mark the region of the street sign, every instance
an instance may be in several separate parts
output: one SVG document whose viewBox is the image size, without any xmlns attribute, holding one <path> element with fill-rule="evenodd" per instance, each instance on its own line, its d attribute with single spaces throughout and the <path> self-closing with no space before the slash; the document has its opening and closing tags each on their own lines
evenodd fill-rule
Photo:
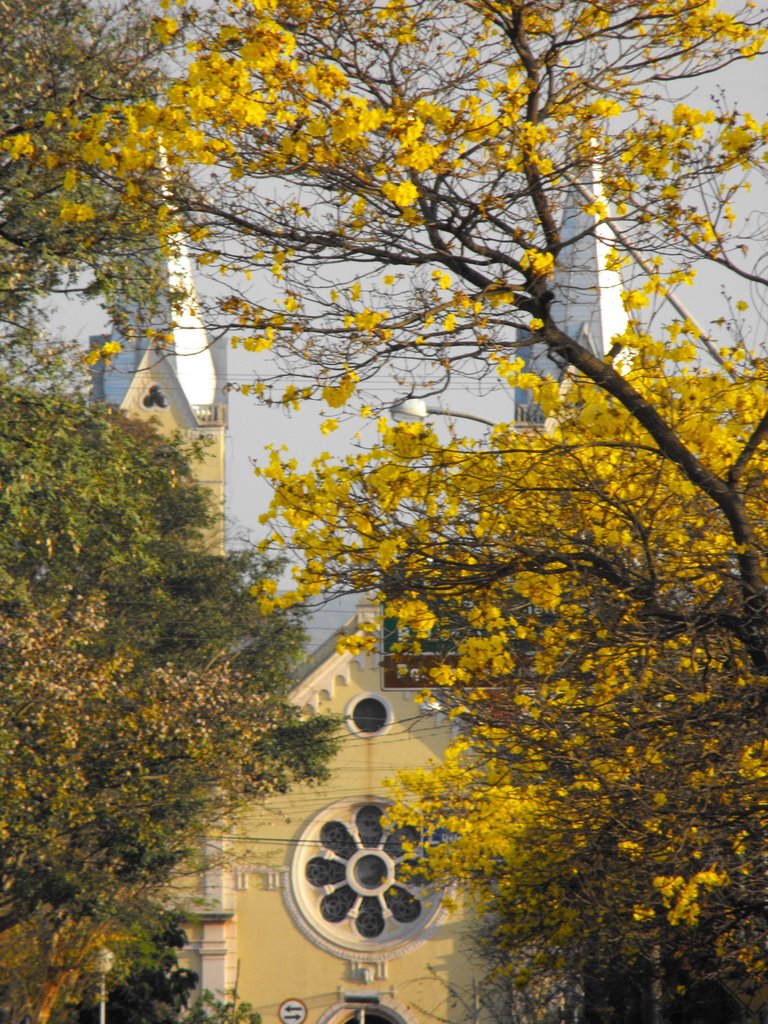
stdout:
<svg viewBox="0 0 768 1024">
<path fill-rule="evenodd" d="M 288 999 L 281 1003 L 278 1010 L 278 1015 L 282 1024 L 303 1024 L 307 1016 L 307 1007 L 301 1000 L 295 999 Z"/>
</svg>

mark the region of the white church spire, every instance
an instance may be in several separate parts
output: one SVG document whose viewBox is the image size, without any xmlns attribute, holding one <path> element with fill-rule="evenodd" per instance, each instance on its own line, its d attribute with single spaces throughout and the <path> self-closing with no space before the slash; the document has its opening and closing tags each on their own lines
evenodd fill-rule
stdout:
<svg viewBox="0 0 768 1024">
<path fill-rule="evenodd" d="M 190 261 L 186 247 L 180 239 L 168 261 L 168 272 L 169 286 L 172 298 L 172 356 L 177 377 L 186 398 L 193 408 L 213 405 L 216 400 L 216 371 L 210 344 L 199 314 L 199 304 Z"/>
<path fill-rule="evenodd" d="M 589 180 L 582 185 L 575 183 L 569 188 L 560 233 L 563 246 L 556 262 L 552 282 L 552 290 L 555 295 L 553 314 L 559 327 L 600 357 L 610 350 L 612 337 L 626 330 L 628 319 L 622 304 L 622 281 L 618 271 L 606 269 L 606 259 L 615 242 L 612 232 L 597 210 L 585 210 L 589 206 L 606 209 L 606 204 L 598 176 L 593 169 Z"/>
<path fill-rule="evenodd" d="M 152 278 L 157 279 L 155 309 L 149 314 L 134 303 L 127 304 L 125 314 L 128 330 L 111 337 L 121 343 L 121 350 L 106 363 L 100 362 L 93 369 L 93 397 L 125 409 L 139 397 L 144 406 L 157 414 L 171 404 L 192 424 L 196 422 L 208 423 L 221 417 L 226 400 L 223 384 L 226 378 L 226 351 L 219 345 L 212 345 L 202 322 L 190 258 L 183 238 L 174 238 L 171 253 L 163 257 L 153 256 Z M 92 348 L 101 348 L 106 337 L 91 338 Z"/>
</svg>

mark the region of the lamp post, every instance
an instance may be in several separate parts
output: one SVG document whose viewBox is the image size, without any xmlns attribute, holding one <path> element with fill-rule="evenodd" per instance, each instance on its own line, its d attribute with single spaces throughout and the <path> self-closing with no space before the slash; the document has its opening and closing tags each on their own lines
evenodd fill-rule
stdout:
<svg viewBox="0 0 768 1024">
<path fill-rule="evenodd" d="M 100 990 L 99 1013 L 99 1020 L 100 1024 L 106 1024 L 106 978 L 114 963 L 114 954 L 108 948 L 104 947 L 98 951 L 97 965 L 100 972 Z"/>
<path fill-rule="evenodd" d="M 443 416 L 470 420 L 481 423 L 492 428 L 499 424 L 484 417 L 471 413 L 457 411 L 442 407 L 432 406 L 427 406 L 423 399 L 411 398 L 391 405 L 389 412 L 393 419 L 400 422 L 422 422 L 429 416 Z"/>
</svg>

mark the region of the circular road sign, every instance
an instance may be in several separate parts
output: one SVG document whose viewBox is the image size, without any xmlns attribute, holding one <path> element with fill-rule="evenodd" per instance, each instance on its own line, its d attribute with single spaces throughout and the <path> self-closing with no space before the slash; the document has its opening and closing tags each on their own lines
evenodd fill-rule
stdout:
<svg viewBox="0 0 768 1024">
<path fill-rule="evenodd" d="M 287 999 L 280 1004 L 278 1011 L 278 1016 L 282 1024 L 303 1024 L 307 1016 L 307 1007 L 300 999 Z"/>
</svg>

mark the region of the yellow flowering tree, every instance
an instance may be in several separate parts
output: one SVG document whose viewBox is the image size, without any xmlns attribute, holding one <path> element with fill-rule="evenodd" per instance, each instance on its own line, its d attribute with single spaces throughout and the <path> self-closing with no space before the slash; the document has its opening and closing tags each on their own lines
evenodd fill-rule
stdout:
<svg viewBox="0 0 768 1024">
<path fill-rule="evenodd" d="M 720 265 L 742 283 L 763 278 L 754 265 L 759 225 L 738 215 L 751 175 L 764 173 L 767 128 L 724 96 L 702 107 L 691 97 L 698 80 L 715 82 L 726 67 L 758 56 L 765 41 L 765 15 L 749 2 L 724 12 L 714 0 L 639 0 L 622 6 L 567 0 L 540 5 L 492 0 L 453 0 L 449 3 L 250 0 L 231 4 L 219 27 L 189 42 L 190 61 L 159 102 L 137 106 L 128 135 L 104 121 L 92 129 L 104 153 L 128 152 L 137 162 L 163 147 L 170 181 L 162 202 L 192 218 L 202 259 L 216 264 L 234 282 L 218 313 L 237 343 L 253 350 L 274 349 L 290 376 L 289 404 L 357 373 L 361 404 L 372 404 L 364 386 L 383 366 L 413 389 L 438 392 L 455 376 L 492 372 L 496 355 L 516 347 L 516 329 L 535 328 L 540 346 L 607 386 L 613 367 L 586 362 L 577 339 L 562 337 L 563 296 L 552 295 L 550 277 L 579 241 L 562 233 L 563 212 L 574 204 L 592 214 L 614 270 L 628 264 L 637 271 L 623 299 L 633 315 L 693 278 L 702 262 Z M 701 334 L 684 314 L 673 311 L 666 326 L 679 345 Z M 157 32 L 172 41 L 178 29 L 179 10 L 171 2 Z M 739 342 L 738 329 L 705 340 L 713 355 Z M 269 274 L 278 292 L 254 283 Z M 277 385 L 267 397 L 285 398 Z"/>
<path fill-rule="evenodd" d="M 375 589 L 399 621 L 404 670 L 422 665 L 421 679 L 440 687 L 443 709 L 463 722 L 462 736 L 443 765 L 400 780 L 401 816 L 429 833 L 452 833 L 453 841 L 433 847 L 429 867 L 440 880 L 457 879 L 499 924 L 496 940 L 512 955 L 520 984 L 558 970 L 591 980 L 592 994 L 619 963 L 641 985 L 660 972 L 670 1001 L 689 984 L 719 977 L 745 990 L 765 975 L 764 856 L 768 827 L 764 797 L 768 757 L 764 734 L 766 622 L 759 589 L 745 586 L 744 559 L 753 559 L 763 579 L 768 525 L 764 493 L 768 455 L 759 443 L 766 383 L 759 375 L 734 381 L 729 371 L 672 372 L 660 347 L 656 358 L 637 353 L 625 362 L 626 378 L 650 407 L 667 410 L 678 444 L 725 483 L 755 541 L 750 550 L 736 537 L 728 511 L 660 447 L 631 413 L 591 383 L 574 380 L 567 390 L 533 385 L 557 425 L 534 434 L 499 425 L 482 443 L 461 440 L 447 447 L 424 425 L 383 426 L 378 447 L 336 465 L 324 459 L 302 474 L 277 452 L 266 472 L 274 485 L 273 524 L 304 556 L 295 573 L 300 591 Z"/>
<path fill-rule="evenodd" d="M 163 150 L 170 175 L 161 203 L 191 218 L 201 255 L 237 283 L 220 305 L 221 323 L 249 350 L 274 349 L 291 379 L 284 387 L 254 366 L 260 395 L 291 405 L 316 394 L 334 409 L 375 405 L 369 390 L 383 367 L 415 395 L 439 394 L 452 380 L 494 374 L 535 396 L 548 428 L 531 434 L 500 423 L 483 442 L 441 443 L 428 427 L 381 425 L 381 443 L 336 465 L 326 457 L 306 472 L 278 451 L 264 471 L 274 486 L 272 538 L 301 552 L 294 597 L 338 589 L 373 589 L 400 623 L 402 651 L 423 661 L 449 712 L 464 720 L 467 732 L 443 767 L 403 780 L 404 815 L 456 838 L 433 849 L 431 870 L 460 880 L 499 921 L 498 937 L 521 963 L 519 982 L 541 970 L 572 970 L 598 989 L 617 962 L 658 997 L 671 1015 L 689 980 L 724 979 L 745 989 L 764 974 L 765 914 L 764 692 L 768 663 L 768 576 L 765 509 L 766 363 L 744 317 L 747 285 L 759 292 L 767 280 L 754 256 L 761 225 L 742 213 L 749 185 L 765 173 L 768 129 L 723 93 L 701 107 L 693 87 L 738 62 L 763 58 L 767 17 L 751 2 L 722 9 L 714 0 L 551 0 L 381 1 L 254 0 L 231 4 L 216 32 L 193 41 L 188 62 L 160 101 L 135 106 L 127 135 L 119 118 L 84 127 L 107 153 Z M 584 228 L 608 249 L 601 270 L 624 271 L 626 327 L 617 328 L 605 353 L 569 328 L 556 282 L 580 239 L 563 231 L 563 215 L 576 205 Z M 673 293 L 709 264 L 729 281 L 720 320 L 707 335 Z M 521 343 L 545 352 L 557 371 L 534 374 L 517 356 Z M 266 299 L 246 281 L 265 270 L 278 292 Z M 179 28 L 170 5 L 157 33 L 171 41 Z"/>
</svg>

